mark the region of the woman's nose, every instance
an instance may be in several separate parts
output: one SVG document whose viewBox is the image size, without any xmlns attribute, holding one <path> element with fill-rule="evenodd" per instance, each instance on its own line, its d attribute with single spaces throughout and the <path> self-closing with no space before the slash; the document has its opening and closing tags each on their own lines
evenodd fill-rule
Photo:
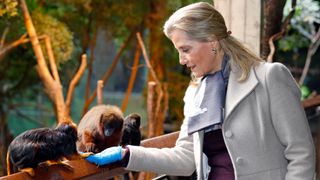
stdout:
<svg viewBox="0 0 320 180">
<path fill-rule="evenodd" d="M 187 59 L 182 55 L 179 55 L 179 62 L 181 65 L 185 65 L 187 63 Z"/>
</svg>

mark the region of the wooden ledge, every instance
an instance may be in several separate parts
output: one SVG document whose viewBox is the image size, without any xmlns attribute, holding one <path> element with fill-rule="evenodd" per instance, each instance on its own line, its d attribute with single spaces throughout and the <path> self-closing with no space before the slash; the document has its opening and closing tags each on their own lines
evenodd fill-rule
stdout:
<svg viewBox="0 0 320 180">
<path fill-rule="evenodd" d="M 320 105 L 320 95 L 318 95 L 312 98 L 308 99 L 302 101 L 302 104 L 305 110 L 307 110 L 307 109 L 315 107 Z"/>
<path fill-rule="evenodd" d="M 35 169 L 36 176 L 34 177 L 29 176 L 27 173 L 23 172 L 16 173 L 9 176 L 0 177 L 0 180 L 23 180 L 40 179 L 38 180 L 49 179 L 59 180 L 66 179 L 81 179 L 85 180 L 96 179 L 105 179 L 124 174 L 129 171 L 123 170 L 125 169 L 121 167 L 111 166 L 107 166 L 99 167 L 84 160 L 77 160 L 73 161 L 69 161 L 68 164 L 73 167 L 73 171 L 71 171 L 65 167 L 58 165 L 54 165 L 49 167 L 41 166 Z M 142 146 L 147 147 L 157 147 L 155 148 L 174 147 L 177 137 L 178 139 L 179 132 L 176 132 L 168 134 L 148 139 L 142 141 Z"/>
</svg>

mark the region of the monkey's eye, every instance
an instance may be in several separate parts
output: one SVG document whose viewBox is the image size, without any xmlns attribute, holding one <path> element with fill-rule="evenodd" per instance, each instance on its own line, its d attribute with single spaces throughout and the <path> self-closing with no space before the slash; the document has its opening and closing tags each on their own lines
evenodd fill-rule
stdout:
<svg viewBox="0 0 320 180">
<path fill-rule="evenodd" d="M 104 135 L 107 136 L 111 136 L 113 134 L 114 130 L 113 128 L 109 128 L 104 130 Z"/>
</svg>

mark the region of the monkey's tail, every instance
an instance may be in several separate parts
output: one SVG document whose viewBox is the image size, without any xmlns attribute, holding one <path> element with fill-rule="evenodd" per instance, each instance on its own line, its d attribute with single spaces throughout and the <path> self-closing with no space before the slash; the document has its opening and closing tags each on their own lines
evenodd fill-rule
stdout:
<svg viewBox="0 0 320 180">
<path fill-rule="evenodd" d="M 8 149 L 6 158 L 7 166 L 7 175 L 13 174 L 11 173 L 13 172 L 11 163 L 10 158 L 10 154 Z"/>
</svg>

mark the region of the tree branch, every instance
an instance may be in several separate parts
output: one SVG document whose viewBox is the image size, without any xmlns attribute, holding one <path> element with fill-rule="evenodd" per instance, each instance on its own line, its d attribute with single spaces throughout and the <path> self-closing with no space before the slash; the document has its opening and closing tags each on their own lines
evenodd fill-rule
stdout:
<svg viewBox="0 0 320 180">
<path fill-rule="evenodd" d="M 26 38 L 27 34 L 22 35 L 18 40 L 17 40 L 13 42 L 8 45 L 3 47 L 3 45 L 1 45 L 0 50 L 0 57 L 2 57 L 5 53 L 14 48 L 22 44 L 26 43 L 30 41 L 31 40 Z M 4 48 L 1 48 L 2 47 Z"/>
<path fill-rule="evenodd" d="M 10 28 L 6 27 L 2 35 L 0 43 L 0 50 L 2 48 L 5 42 L 6 36 L 9 30 L 9 29 Z"/>
<path fill-rule="evenodd" d="M 127 39 L 125 41 L 120 48 L 113 61 L 111 66 L 108 70 L 103 76 L 102 81 L 103 79 L 104 85 L 105 85 L 112 73 L 119 60 L 121 55 L 126 47 L 129 43 L 133 36 L 133 32 L 131 32 L 131 33 Z M 97 94 L 97 90 L 95 89 L 89 98 L 90 99 L 87 99 L 84 105 L 83 111 L 82 114 L 84 115 L 87 111 L 89 106 L 93 101 Z"/>
<path fill-rule="evenodd" d="M 60 83 L 61 84 L 57 68 L 56 63 L 53 52 L 51 44 L 51 41 L 49 36 L 45 35 L 44 37 L 46 49 L 47 51 L 50 65 L 51 71 L 55 80 L 56 81 Z"/>
<path fill-rule="evenodd" d="M 275 51 L 274 41 L 275 41 L 281 38 L 285 33 L 288 25 L 289 25 L 290 21 L 292 18 L 295 12 L 296 2 L 296 0 L 292 0 L 292 8 L 290 12 L 285 19 L 281 28 L 281 31 L 275 34 L 270 37 L 268 43 L 269 43 L 270 51 L 270 52 L 267 57 L 267 62 L 272 62 Z"/>
<path fill-rule="evenodd" d="M 67 115 L 70 114 L 70 109 L 71 103 L 73 96 L 74 89 L 77 84 L 84 73 L 85 69 L 87 65 L 87 58 L 86 54 L 83 54 L 81 58 L 81 64 L 77 72 L 74 77 L 71 81 L 69 85 L 66 101 L 66 110 L 65 114 Z"/>
<path fill-rule="evenodd" d="M 134 58 L 133 66 L 131 70 L 131 73 L 127 89 L 126 93 L 121 106 L 121 110 L 124 112 L 126 109 L 131 93 L 134 86 L 134 84 L 138 70 L 138 66 L 141 53 L 140 52 L 140 47 L 138 43 L 137 42 L 136 50 Z"/>
<path fill-rule="evenodd" d="M 299 84 L 302 85 L 306 77 L 309 70 L 310 64 L 311 64 L 312 56 L 314 55 L 320 44 L 320 28 L 319 28 L 317 33 L 311 40 L 311 42 L 308 49 L 305 65 L 303 69 L 303 71 L 299 81 Z"/>
<path fill-rule="evenodd" d="M 158 121 L 161 105 L 161 101 L 163 97 L 163 94 L 162 85 L 157 77 L 155 72 L 152 66 L 151 65 L 150 61 L 147 54 L 145 46 L 141 37 L 141 35 L 138 31 L 136 34 L 137 39 L 142 50 L 143 55 L 148 68 L 151 74 L 151 75 L 155 82 L 157 86 L 156 87 L 157 94 L 157 98 L 155 110 L 155 117 L 156 121 Z"/>
</svg>

